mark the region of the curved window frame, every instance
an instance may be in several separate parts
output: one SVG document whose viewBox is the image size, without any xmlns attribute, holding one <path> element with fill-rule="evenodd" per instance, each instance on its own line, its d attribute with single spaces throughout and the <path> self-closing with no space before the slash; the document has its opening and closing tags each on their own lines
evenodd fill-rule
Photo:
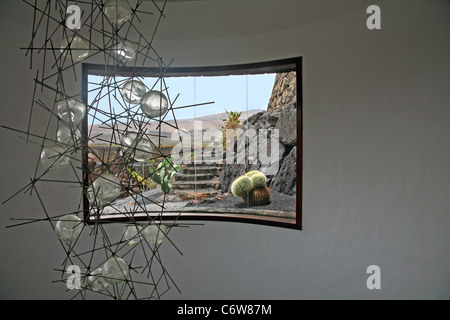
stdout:
<svg viewBox="0 0 450 320">
<path fill-rule="evenodd" d="M 217 213 L 195 211 L 199 213 L 183 212 L 174 214 L 168 213 L 142 216 L 142 220 L 148 220 L 148 218 L 157 218 L 161 220 L 194 221 L 219 221 L 247 223 L 302 230 L 302 171 L 303 165 L 302 160 L 303 149 L 302 145 L 303 135 L 302 68 L 302 57 L 292 58 L 272 61 L 244 64 L 200 67 L 171 67 L 164 70 L 164 77 L 185 76 L 211 76 L 242 75 L 251 74 L 296 72 L 297 104 L 297 129 L 296 182 L 296 208 L 295 219 L 260 215 Z M 82 96 L 84 103 L 88 106 L 88 75 L 104 76 L 113 74 L 117 76 L 129 76 L 156 77 L 161 75 L 161 68 L 131 67 L 114 68 L 103 65 L 83 63 L 82 68 Z M 86 191 L 89 179 L 87 142 L 88 124 L 87 116 L 82 124 L 83 139 L 83 184 Z M 90 203 L 83 191 L 83 207 L 85 223 L 90 224 L 98 223 L 99 219 L 93 219 L 89 213 Z M 131 221 L 128 217 L 121 215 L 110 215 L 100 218 L 100 223 L 109 223 L 120 222 L 125 223 Z M 140 221 L 141 217 L 135 217 L 134 221 Z"/>
</svg>

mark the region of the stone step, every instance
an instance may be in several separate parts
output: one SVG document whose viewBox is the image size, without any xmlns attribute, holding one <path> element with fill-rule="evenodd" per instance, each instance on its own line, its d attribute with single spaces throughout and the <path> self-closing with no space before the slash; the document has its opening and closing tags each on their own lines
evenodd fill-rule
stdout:
<svg viewBox="0 0 450 320">
<path fill-rule="evenodd" d="M 201 166 L 197 167 L 191 166 L 187 166 L 189 167 L 185 167 L 180 171 L 184 174 L 210 174 L 214 175 L 218 173 L 218 167 L 212 166 Z"/>
<path fill-rule="evenodd" d="M 174 190 L 179 189 L 194 189 L 194 190 L 210 188 L 212 187 L 213 183 L 212 181 L 176 181 L 172 183 L 172 186 Z"/>
<path fill-rule="evenodd" d="M 222 166 L 222 163 L 215 163 L 197 162 L 192 162 L 184 164 L 184 166 L 189 167 L 200 167 L 209 166 L 218 167 Z"/>
<path fill-rule="evenodd" d="M 173 177 L 175 177 L 175 181 L 197 181 L 210 180 L 212 179 L 214 175 L 212 173 L 208 173 L 200 174 L 201 173 L 193 174 L 178 173 Z"/>
<path fill-rule="evenodd" d="M 207 162 L 205 158 L 196 158 L 192 160 L 191 163 L 193 163 L 195 162 L 196 164 L 209 163 L 211 165 L 220 165 L 224 163 L 224 160 L 222 159 L 217 159 L 219 160 L 213 159 L 208 159 L 208 162 Z"/>
</svg>

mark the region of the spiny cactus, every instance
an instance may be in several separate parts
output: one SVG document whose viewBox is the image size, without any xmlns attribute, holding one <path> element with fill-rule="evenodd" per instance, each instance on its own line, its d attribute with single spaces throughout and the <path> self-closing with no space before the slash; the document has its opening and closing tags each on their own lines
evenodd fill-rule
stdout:
<svg viewBox="0 0 450 320">
<path fill-rule="evenodd" d="M 248 172 L 244 175 L 239 177 L 232 183 L 231 190 L 232 194 L 243 199 L 246 204 L 250 206 L 259 206 L 268 204 L 270 201 L 270 189 L 266 186 L 267 180 L 266 176 L 258 170 L 253 170 Z"/>
<path fill-rule="evenodd" d="M 267 186 L 263 186 L 263 187 L 254 188 L 248 195 L 248 197 L 244 197 L 244 202 L 250 206 L 259 206 L 268 204 L 270 201 L 270 190 Z"/>
<path fill-rule="evenodd" d="M 245 176 L 247 176 L 251 178 L 255 189 L 256 188 L 262 187 L 266 185 L 267 179 L 265 175 L 261 172 L 257 170 L 253 170 L 246 173 Z"/>
<path fill-rule="evenodd" d="M 231 186 L 231 191 L 234 196 L 242 198 L 246 197 L 249 192 L 253 189 L 253 183 L 251 178 L 247 176 L 243 175 L 245 176 L 241 176 L 234 180 Z"/>
<path fill-rule="evenodd" d="M 261 173 L 261 172 L 257 170 L 254 170 L 250 171 L 246 173 L 245 172 L 245 176 L 251 177 L 256 174 Z"/>
<path fill-rule="evenodd" d="M 252 181 L 254 186 L 254 188 L 260 188 L 266 186 L 267 179 L 265 175 L 260 172 L 257 172 L 252 175 L 251 176 Z"/>
</svg>

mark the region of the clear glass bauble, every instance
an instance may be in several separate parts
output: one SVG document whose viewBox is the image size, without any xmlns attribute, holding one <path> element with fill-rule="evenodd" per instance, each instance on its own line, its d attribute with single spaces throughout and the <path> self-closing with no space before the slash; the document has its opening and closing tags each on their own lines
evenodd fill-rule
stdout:
<svg viewBox="0 0 450 320">
<path fill-rule="evenodd" d="M 142 98 L 140 104 L 142 112 L 148 117 L 154 119 L 164 116 L 168 109 L 169 105 L 168 100 L 164 94 L 160 92 L 155 90 L 151 90 L 146 93 Z"/>
<path fill-rule="evenodd" d="M 129 245 L 134 245 L 139 243 L 142 239 L 141 233 L 142 227 L 138 225 L 130 224 L 125 227 L 125 228 L 123 239 Z"/>
<path fill-rule="evenodd" d="M 111 23 L 115 25 L 117 24 L 121 24 L 127 21 L 130 17 L 132 13 L 132 9 L 130 3 L 126 0 L 105 0 L 104 2 L 103 11 L 106 16 Z"/>
<path fill-rule="evenodd" d="M 147 89 L 145 85 L 141 82 L 136 80 L 131 80 L 129 81 L 128 81 L 122 86 L 121 91 L 122 96 L 125 102 L 129 103 L 133 105 L 139 104 L 144 94 L 146 93 Z"/>
<path fill-rule="evenodd" d="M 86 113 L 86 106 L 81 102 L 77 100 L 73 99 L 66 99 L 58 102 L 57 105 L 58 114 L 62 120 L 63 120 L 69 125 L 76 127 L 80 124 Z"/>
<path fill-rule="evenodd" d="M 125 41 L 121 41 L 116 44 L 113 49 L 114 54 L 118 62 L 126 63 L 133 60 L 135 58 L 137 50 L 135 44 L 130 41 L 126 40 Z"/>
<path fill-rule="evenodd" d="M 121 190 L 121 183 L 115 175 L 108 173 L 103 173 L 94 181 L 87 191 L 87 196 L 89 201 L 93 204 L 100 207 L 106 205 L 119 197 Z"/>
<path fill-rule="evenodd" d="M 68 166 L 70 162 L 70 158 L 68 156 L 67 147 L 61 144 L 57 143 L 57 144 L 50 145 L 43 148 L 40 156 L 42 164 L 50 171 L 59 171 L 63 169 Z"/>
<path fill-rule="evenodd" d="M 70 128 L 64 124 L 61 123 L 59 128 L 57 132 L 57 141 L 63 145 L 67 146 L 68 147 L 78 144 L 81 142 L 81 131 L 78 129 L 74 130 Z"/>
<path fill-rule="evenodd" d="M 166 226 L 162 224 L 159 225 L 157 224 L 152 223 L 144 227 L 142 231 L 142 235 L 146 242 L 151 246 L 153 246 L 158 245 L 162 243 L 165 237 L 165 234 L 167 234 L 167 228 Z"/>
<path fill-rule="evenodd" d="M 91 290 L 97 292 L 101 292 L 105 290 L 109 285 L 104 279 L 102 275 L 102 271 L 103 272 L 101 267 L 99 267 L 91 272 L 87 278 L 87 287 Z"/>
<path fill-rule="evenodd" d="M 60 48 L 63 56 L 65 57 L 67 63 L 75 62 L 79 62 L 87 58 L 89 54 L 89 43 L 86 39 L 81 36 L 76 34 L 72 34 L 64 38 L 61 42 Z"/>
<path fill-rule="evenodd" d="M 112 284 L 117 284 L 123 281 L 128 277 L 129 273 L 129 268 L 127 262 L 121 258 L 113 256 L 106 261 L 102 268 L 102 275 L 107 283 Z"/>
<path fill-rule="evenodd" d="M 78 238 L 81 233 L 83 229 L 83 222 L 77 215 L 73 214 L 69 214 L 62 217 L 58 220 L 56 224 L 55 231 L 59 239 L 66 242 L 70 242 L 74 241 Z"/>
<path fill-rule="evenodd" d="M 121 140 L 121 144 L 128 149 L 127 151 L 131 153 L 131 157 L 137 161 L 142 162 L 146 161 L 152 158 L 153 154 L 153 146 L 151 141 L 139 135 L 135 132 L 128 132 L 122 136 Z"/>
</svg>

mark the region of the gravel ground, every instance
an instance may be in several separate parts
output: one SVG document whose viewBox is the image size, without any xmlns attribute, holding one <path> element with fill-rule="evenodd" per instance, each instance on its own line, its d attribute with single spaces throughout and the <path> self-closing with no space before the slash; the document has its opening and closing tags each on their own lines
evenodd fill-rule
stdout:
<svg viewBox="0 0 450 320">
<path fill-rule="evenodd" d="M 215 197 L 205 199 L 197 201 L 184 201 L 174 195 L 166 195 L 166 199 L 165 206 L 167 210 L 179 210 L 185 207 L 206 207 L 227 208 L 231 209 L 236 208 L 247 208 L 247 206 L 242 199 L 237 198 L 230 193 L 223 194 L 220 194 Z M 144 192 L 141 196 L 131 197 L 115 201 L 112 207 L 105 208 L 104 213 L 117 213 L 123 210 L 129 211 L 136 206 L 136 201 L 140 206 L 144 205 L 147 210 L 155 210 L 159 211 L 160 207 L 152 202 L 162 203 L 163 192 L 159 188 L 154 190 Z M 271 190 L 270 204 L 256 207 L 251 207 L 252 209 L 271 210 L 289 212 L 296 212 L 296 196 L 290 196 Z"/>
<path fill-rule="evenodd" d="M 273 210 L 291 212 L 296 212 L 296 196 L 290 196 L 271 190 L 271 195 L 269 204 L 263 206 L 253 207 L 254 208 L 260 208 L 266 210 Z M 230 193 L 226 193 L 218 196 L 211 199 L 204 200 L 197 204 L 198 207 L 209 207 L 232 208 L 246 208 L 247 206 L 241 198 L 237 198 Z M 195 206 L 195 203 L 191 203 L 187 206 Z"/>
</svg>

